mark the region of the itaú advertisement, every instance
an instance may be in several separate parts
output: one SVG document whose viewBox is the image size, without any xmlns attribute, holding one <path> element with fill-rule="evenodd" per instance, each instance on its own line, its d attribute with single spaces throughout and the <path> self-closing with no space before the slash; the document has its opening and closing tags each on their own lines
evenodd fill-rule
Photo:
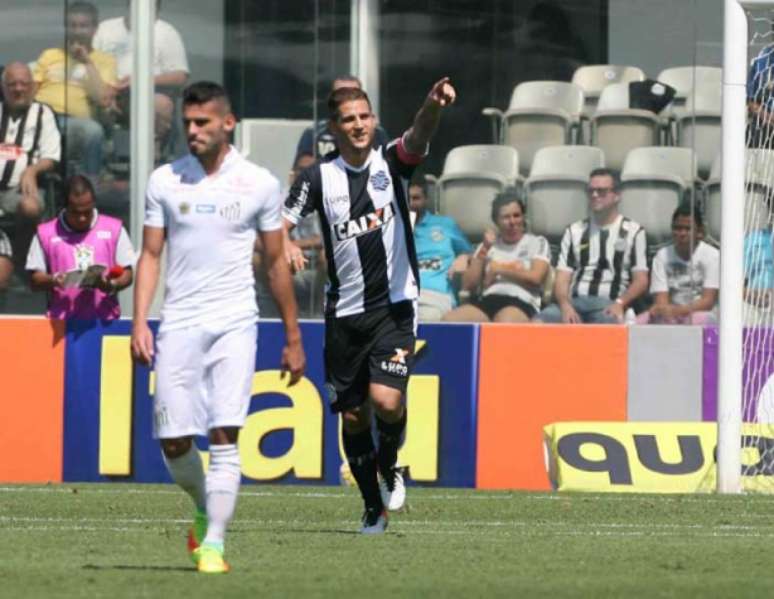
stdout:
<svg viewBox="0 0 774 599">
<path fill-rule="evenodd" d="M 716 484 L 716 466 L 717 424 L 706 422 L 656 423 L 636 422 L 562 422 L 548 425 L 543 429 L 546 466 L 552 487 L 560 491 L 675 493 L 713 492 Z M 745 491 L 774 493 L 774 424 L 743 424 L 740 448 L 742 459 L 742 484 Z"/>
<path fill-rule="evenodd" d="M 129 348 L 130 322 L 120 321 L 107 324 L 69 323 L 66 335 L 63 481 L 124 480 L 138 482 L 169 482 L 157 440 L 152 439 L 152 398 L 155 388 L 154 370 L 132 364 Z M 324 391 L 323 344 L 325 327 L 319 322 L 304 322 L 301 326 L 307 360 L 306 376 L 293 388 L 280 378 L 280 359 L 284 338 L 281 322 L 260 322 L 258 349 L 249 413 L 239 440 L 243 479 L 247 482 L 256 481 L 310 484 L 338 484 L 343 456 L 340 440 L 339 418 L 330 413 Z M 407 391 L 408 419 L 405 440 L 399 452 L 400 463 L 409 467 L 411 480 L 432 485 L 467 487 L 475 486 L 477 352 L 478 330 L 475 326 L 432 325 L 420 327 L 414 369 Z M 207 458 L 206 438 L 196 442 Z"/>
</svg>

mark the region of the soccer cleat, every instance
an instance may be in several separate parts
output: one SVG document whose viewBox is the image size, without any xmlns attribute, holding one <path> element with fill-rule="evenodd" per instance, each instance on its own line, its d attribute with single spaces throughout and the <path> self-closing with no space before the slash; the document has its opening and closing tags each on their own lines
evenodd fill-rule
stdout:
<svg viewBox="0 0 774 599">
<path fill-rule="evenodd" d="M 381 534 L 385 532 L 388 525 L 388 517 L 386 509 L 372 508 L 367 508 L 363 514 L 361 531 L 359 533 L 371 535 L 376 534 Z"/>
<path fill-rule="evenodd" d="M 223 551 L 210 545 L 202 545 L 193 552 L 194 558 L 197 564 L 197 569 L 199 573 L 216 574 L 224 574 L 230 572 L 230 567 L 223 558 Z"/>
<path fill-rule="evenodd" d="M 205 537 L 208 522 L 206 512 L 204 512 L 197 510 L 194 517 L 194 521 L 190 528 L 189 528 L 187 540 L 187 549 L 192 560 L 196 565 L 199 555 L 194 552 L 198 549 Z"/>
<path fill-rule="evenodd" d="M 406 490 L 404 478 L 404 474 L 407 474 L 407 468 L 394 466 L 390 468 L 386 475 L 380 475 L 379 480 L 379 485 L 382 501 L 387 510 L 392 511 L 399 511 L 404 507 L 406 499 Z"/>
</svg>

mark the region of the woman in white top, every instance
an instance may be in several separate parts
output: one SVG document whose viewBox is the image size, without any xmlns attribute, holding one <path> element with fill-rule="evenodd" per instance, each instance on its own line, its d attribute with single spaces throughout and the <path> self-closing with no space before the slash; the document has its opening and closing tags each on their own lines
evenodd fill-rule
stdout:
<svg viewBox="0 0 774 599">
<path fill-rule="evenodd" d="M 548 241 L 543 237 L 530 234 L 525 231 L 525 207 L 512 190 L 497 194 L 492 205 L 492 219 L 497 227 L 497 233 L 488 229 L 475 252 L 462 278 L 462 288 L 475 295 L 480 289 L 480 295 L 469 304 L 463 305 L 445 315 L 443 321 L 470 322 L 528 322 L 540 309 L 543 284 L 550 268 L 550 251 Z"/>
</svg>

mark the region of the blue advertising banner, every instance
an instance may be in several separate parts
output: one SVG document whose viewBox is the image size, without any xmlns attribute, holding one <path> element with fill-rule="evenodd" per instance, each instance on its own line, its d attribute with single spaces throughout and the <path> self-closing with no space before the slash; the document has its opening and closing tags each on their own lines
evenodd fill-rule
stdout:
<svg viewBox="0 0 774 599">
<path fill-rule="evenodd" d="M 155 379 L 151 369 L 133 366 L 129 354 L 130 321 L 107 323 L 68 323 L 65 363 L 65 395 L 63 481 L 123 480 L 137 482 L 169 482 L 157 442 L 152 437 L 152 397 Z M 249 414 L 239 438 L 243 480 L 303 484 L 338 484 L 342 459 L 338 418 L 330 414 L 323 389 L 324 375 L 322 353 L 324 330 L 322 322 L 303 322 L 301 326 L 307 358 L 306 378 L 290 389 L 279 375 L 280 355 L 284 340 L 281 323 L 265 320 L 259 324 L 259 346 Z M 420 325 L 415 364 L 407 394 L 409 414 L 405 441 L 399 453 L 400 464 L 409 466 L 414 483 L 468 488 L 475 486 L 478 328 L 474 325 Z M 197 443 L 206 458 L 207 439 L 199 439 Z"/>
</svg>

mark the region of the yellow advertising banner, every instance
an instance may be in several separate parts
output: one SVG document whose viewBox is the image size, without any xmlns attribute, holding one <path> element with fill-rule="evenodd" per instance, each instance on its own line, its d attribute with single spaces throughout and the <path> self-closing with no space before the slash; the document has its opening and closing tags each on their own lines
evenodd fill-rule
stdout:
<svg viewBox="0 0 774 599">
<path fill-rule="evenodd" d="M 552 487 L 560 491 L 674 493 L 711 492 L 715 490 L 716 464 L 717 424 L 710 422 L 561 422 L 548 425 L 543 429 L 546 466 Z M 740 444 L 743 488 L 747 491 L 774 493 L 774 424 L 744 424 Z"/>
</svg>

